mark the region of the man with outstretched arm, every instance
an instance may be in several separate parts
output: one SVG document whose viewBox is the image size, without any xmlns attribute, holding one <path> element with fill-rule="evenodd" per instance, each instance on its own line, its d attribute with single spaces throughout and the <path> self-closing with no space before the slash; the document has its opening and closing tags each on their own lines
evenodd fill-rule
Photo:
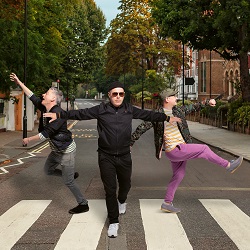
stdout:
<svg viewBox="0 0 250 250">
<path fill-rule="evenodd" d="M 64 119 L 59 119 L 55 121 L 50 123 L 48 118 L 44 118 L 42 123 L 39 127 L 39 134 L 29 137 L 23 139 L 23 143 L 27 144 L 31 141 L 36 140 L 40 140 L 49 139 L 50 146 L 51 148 L 51 152 L 48 157 L 44 166 L 45 173 L 48 175 L 62 176 L 64 183 L 70 190 L 75 197 L 78 204 L 79 205 L 69 210 L 69 213 L 73 214 L 86 212 L 89 211 L 88 201 L 84 198 L 75 180 L 79 174 L 75 170 L 75 164 L 76 146 L 75 142 L 72 138 L 72 134 L 67 128 L 67 121 Z M 24 92 L 38 109 L 43 112 L 58 112 L 62 111 L 60 105 L 62 98 L 62 92 L 57 89 L 58 88 L 51 87 L 46 93 L 42 95 L 42 100 L 34 95 L 35 94 L 26 87 L 18 78 L 13 72 L 10 76 L 10 80 L 15 82 L 17 84 L 22 88 Z M 61 165 L 61 169 L 57 168 Z"/>
<path fill-rule="evenodd" d="M 176 98 L 177 91 L 170 89 L 166 89 L 160 93 L 160 97 L 162 100 L 162 106 L 158 110 L 159 113 L 164 113 L 172 117 L 179 117 L 182 121 L 177 123 L 175 122 L 171 124 L 163 122 L 144 122 L 138 126 L 132 134 L 131 141 L 131 146 L 133 146 L 134 142 L 139 139 L 141 135 L 151 128 L 154 128 L 154 139 L 157 159 L 161 158 L 162 149 L 164 149 L 166 157 L 170 160 L 173 173 L 172 177 L 168 185 L 164 201 L 161 206 L 161 210 L 171 213 L 179 213 L 181 210 L 173 205 L 174 196 L 177 189 L 185 175 L 187 161 L 191 159 L 203 158 L 225 169 L 230 173 L 234 173 L 241 164 L 243 160 L 243 157 L 239 157 L 235 160 L 229 161 L 220 157 L 216 154 L 205 144 L 193 144 L 185 116 L 191 112 L 200 110 L 206 104 L 212 106 L 216 105 L 215 99 L 208 100 L 203 103 L 198 102 L 193 104 L 181 106 L 177 106 L 177 96 Z"/>
<path fill-rule="evenodd" d="M 130 149 L 130 141 L 132 129 L 132 119 L 140 119 L 150 121 L 164 121 L 173 122 L 180 121 L 180 118 L 170 117 L 164 114 L 146 110 L 143 110 L 133 106 L 129 103 L 124 102 L 125 93 L 123 84 L 119 82 L 113 82 L 108 89 L 109 102 L 98 105 L 91 108 L 58 112 L 57 114 L 53 113 L 47 113 L 43 115 L 46 117 L 51 117 L 53 121 L 58 117 L 65 119 L 82 120 L 97 119 L 97 127 L 99 135 L 98 142 L 98 160 L 101 177 L 106 195 L 106 202 L 109 222 L 108 237 L 112 238 L 117 237 L 119 226 L 119 214 L 124 214 L 126 211 L 126 199 L 131 186 L 132 163 Z M 119 187 L 117 197 L 117 179 Z"/>
</svg>

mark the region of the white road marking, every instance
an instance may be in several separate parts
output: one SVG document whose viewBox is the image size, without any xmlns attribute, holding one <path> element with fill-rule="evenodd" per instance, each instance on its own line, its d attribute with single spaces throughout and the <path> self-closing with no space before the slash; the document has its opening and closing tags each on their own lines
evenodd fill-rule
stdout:
<svg viewBox="0 0 250 250">
<path fill-rule="evenodd" d="M 232 240 L 240 250 L 250 250 L 250 217 L 243 212 L 234 204 L 230 200 L 210 199 L 200 199 L 200 201 L 206 209 L 212 216 L 220 226 Z"/>
<path fill-rule="evenodd" d="M 28 152 L 29 156 L 25 157 L 24 157 L 17 159 L 17 163 L 9 165 L 2 167 L 0 167 L 0 169 L 2 172 L 2 173 L 0 172 L 0 174 L 4 174 L 9 173 L 8 170 L 5 169 L 13 166 L 17 166 L 20 165 L 24 163 L 22 160 L 25 159 L 30 158 L 35 156 L 37 156 L 32 153 Z"/>
<path fill-rule="evenodd" d="M 101 233 L 105 223 L 107 217 L 107 213 L 105 200 L 88 200 L 89 205 L 90 209 L 88 212 L 79 214 L 73 215 L 68 225 L 62 234 L 54 250 L 67 250 L 71 249 L 78 250 L 96 250 Z"/>
<path fill-rule="evenodd" d="M 10 172 L 5 168 L 7 168 L 20 165 L 24 164 L 25 163 L 21 160 L 37 156 L 34 154 L 41 153 L 41 151 L 47 148 L 48 146 L 49 148 L 49 142 L 45 142 L 47 143 L 42 144 L 39 148 L 35 149 L 30 152 L 28 152 L 26 153 L 30 155 L 26 157 L 24 157 L 17 159 L 17 163 L 9 165 L 2 167 L 0 167 L 0 172 L 1 170 L 0 175 L 2 174 L 6 174 Z M 69 130 L 79 121 L 75 121 L 69 125 L 68 128 Z"/>
<path fill-rule="evenodd" d="M 0 242 L 1 250 L 8 250 L 12 248 L 14 244 L 18 241 L 39 217 L 50 203 L 52 200 L 22 200 L 2 215 L 0 217 Z"/>
<path fill-rule="evenodd" d="M 177 250 L 181 250 L 185 249 L 186 250 L 193 249 L 179 220 L 176 214 L 165 213 L 160 210 L 160 207 L 162 203 L 162 199 L 140 199 L 140 205 L 143 224 L 145 232 L 145 238 L 148 250 L 169 250 L 173 249 Z"/>
</svg>

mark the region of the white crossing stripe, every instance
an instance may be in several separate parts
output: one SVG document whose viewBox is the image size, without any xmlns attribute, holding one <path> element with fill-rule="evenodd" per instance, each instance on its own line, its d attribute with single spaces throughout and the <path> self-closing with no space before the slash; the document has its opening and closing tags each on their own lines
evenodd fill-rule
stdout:
<svg viewBox="0 0 250 250">
<path fill-rule="evenodd" d="M 0 217 L 0 242 L 1 250 L 8 250 L 12 248 L 14 244 L 18 241 L 39 217 L 50 203 L 52 200 L 22 200 L 3 214 Z"/>
<path fill-rule="evenodd" d="M 77 250 L 96 250 L 101 233 L 105 223 L 107 217 L 107 213 L 105 200 L 88 200 L 89 205 L 90 209 L 88 212 L 73 215 L 68 225 L 62 234 L 54 250 L 68 250 L 72 249 Z"/>
<path fill-rule="evenodd" d="M 243 212 L 234 204 L 230 200 L 210 199 L 200 199 L 200 201 L 206 209 L 212 216 L 220 226 L 227 234 L 236 245 L 239 250 L 250 250 L 250 218 Z"/>
<path fill-rule="evenodd" d="M 145 238 L 148 250 L 162 250 L 164 249 L 169 250 L 173 249 L 177 250 L 181 250 L 185 249 L 186 250 L 193 249 L 179 220 L 176 214 L 165 213 L 160 210 L 160 207 L 162 203 L 162 199 L 140 199 L 140 205 L 143 224 L 145 232 Z"/>
</svg>

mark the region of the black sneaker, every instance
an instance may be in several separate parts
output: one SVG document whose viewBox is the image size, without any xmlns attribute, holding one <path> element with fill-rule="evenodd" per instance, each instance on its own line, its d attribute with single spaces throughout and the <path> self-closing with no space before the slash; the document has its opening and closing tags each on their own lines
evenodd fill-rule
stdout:
<svg viewBox="0 0 250 250">
<path fill-rule="evenodd" d="M 77 179 L 79 177 L 79 173 L 77 172 L 75 172 L 74 175 L 74 179 Z"/>
<path fill-rule="evenodd" d="M 82 213 L 89 211 L 89 207 L 87 203 L 86 205 L 79 205 L 75 207 L 74 208 L 69 210 L 70 215 L 71 214 L 75 214 Z"/>
</svg>

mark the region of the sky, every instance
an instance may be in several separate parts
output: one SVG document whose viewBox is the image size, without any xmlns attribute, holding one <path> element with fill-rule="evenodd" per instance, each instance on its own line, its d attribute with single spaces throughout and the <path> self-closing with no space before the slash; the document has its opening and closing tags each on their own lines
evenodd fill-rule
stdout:
<svg viewBox="0 0 250 250">
<path fill-rule="evenodd" d="M 117 8 L 120 6 L 119 0 L 95 0 L 96 5 L 101 9 L 104 14 L 106 18 L 106 26 L 109 26 L 111 20 L 115 18 L 118 13 L 119 12 Z"/>
</svg>

